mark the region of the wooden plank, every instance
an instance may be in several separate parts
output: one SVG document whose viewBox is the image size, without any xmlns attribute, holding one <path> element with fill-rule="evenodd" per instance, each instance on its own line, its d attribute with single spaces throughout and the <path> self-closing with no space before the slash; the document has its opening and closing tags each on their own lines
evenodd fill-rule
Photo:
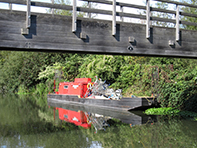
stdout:
<svg viewBox="0 0 197 148">
<path fill-rule="evenodd" d="M 124 3 L 120 2 L 116 2 L 116 5 L 119 6 L 127 7 L 140 9 L 144 9 L 145 11 L 146 8 L 147 7 L 133 4 Z M 114 3 L 112 1 L 100 0 L 81 0 L 84 1 L 88 1 L 97 3 L 106 4 L 112 5 Z"/>
<path fill-rule="evenodd" d="M 12 42 L 5 41 L 1 41 L 0 47 L 1 50 L 5 50 L 24 51 L 43 51 L 64 52 L 72 52 L 77 53 L 75 52 L 82 53 L 95 53 L 93 54 L 101 53 L 110 54 L 127 55 L 139 55 L 144 56 L 142 55 L 149 56 L 157 56 L 176 57 L 186 57 L 195 58 L 197 57 L 197 53 L 193 51 L 192 52 L 186 51 L 182 51 L 164 50 L 156 49 L 152 50 L 146 49 L 139 49 L 131 53 L 123 51 L 121 52 L 122 49 L 120 48 L 115 48 L 111 49 L 111 47 L 106 49 L 102 47 L 92 46 L 84 46 L 84 47 L 80 45 L 78 46 L 68 46 L 65 44 L 63 45 L 57 44 L 55 48 L 54 46 L 56 45 L 52 44 L 35 44 L 30 42 L 30 46 L 31 45 L 28 49 L 26 43 L 22 42 L 16 42 L 10 41 Z M 1 47 L 4 45 L 4 48 Z M 13 44 L 14 46 L 14 47 L 12 46 Z"/>
<path fill-rule="evenodd" d="M 167 0 L 154 0 L 157 1 L 164 2 L 178 5 L 186 6 L 194 8 L 197 8 L 197 5 L 196 5 L 185 3 L 175 1 Z"/>
<path fill-rule="evenodd" d="M 122 22 L 118 23 L 117 31 L 116 37 L 111 36 L 112 25 L 111 21 L 96 20 L 92 19 L 82 18 L 78 19 L 77 29 L 78 31 L 74 34 L 70 31 L 72 28 L 72 16 L 63 16 L 51 17 L 51 14 L 44 14 L 34 15 L 32 12 L 32 18 L 31 23 L 30 34 L 24 36 L 20 34 L 20 28 L 24 25 L 26 12 L 17 12 L 12 13 L 8 10 L 4 11 L 0 10 L 0 50 L 14 50 L 37 51 L 53 51 L 89 53 L 96 53 L 126 55 L 135 55 L 158 56 L 188 57 L 197 57 L 197 51 L 196 47 L 197 32 L 193 31 L 181 30 L 181 46 L 177 43 L 175 43 L 175 47 L 173 48 L 168 45 L 168 40 L 174 40 L 175 30 L 174 28 L 152 27 L 152 43 L 143 36 L 146 32 L 146 25 L 135 24 Z M 126 50 L 129 45 L 128 37 L 131 36 L 131 32 L 134 39 L 135 37 L 136 43 L 132 51 Z M 87 35 L 88 33 L 88 37 L 86 41 L 81 40 L 78 35 L 82 29 Z"/>
<path fill-rule="evenodd" d="M 153 17 L 152 15 L 151 20 L 154 21 L 158 21 L 165 22 L 174 23 L 175 25 L 176 21 L 177 20 L 164 18 L 157 17 Z"/>
<path fill-rule="evenodd" d="M 180 12 L 180 15 L 185 16 L 193 17 L 197 18 L 197 14 L 192 14 L 184 12 Z"/>
</svg>

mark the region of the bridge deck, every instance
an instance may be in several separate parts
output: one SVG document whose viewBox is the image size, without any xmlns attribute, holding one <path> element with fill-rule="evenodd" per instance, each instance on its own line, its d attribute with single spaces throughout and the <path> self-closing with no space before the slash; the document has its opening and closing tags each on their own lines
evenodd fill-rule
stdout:
<svg viewBox="0 0 197 148">
<path fill-rule="evenodd" d="M 31 13 L 30 22 L 30 28 L 27 28 L 28 34 L 20 30 L 26 28 L 27 22 L 26 18 L 27 14 L 26 12 L 5 10 L 0 10 L 0 50 L 10 50 L 33 51 L 50 51 L 91 53 L 112 54 L 126 55 L 161 56 L 197 58 L 197 32 L 189 30 L 179 30 L 180 37 L 178 41 L 175 40 L 176 28 L 172 28 L 151 26 L 150 31 L 150 38 L 146 37 L 147 28 L 147 24 L 137 24 L 125 22 L 115 22 L 115 33 L 113 37 L 113 21 L 102 20 L 86 18 L 77 18 L 76 31 L 72 32 L 73 18 L 72 16 L 64 16 L 47 14 Z"/>
</svg>

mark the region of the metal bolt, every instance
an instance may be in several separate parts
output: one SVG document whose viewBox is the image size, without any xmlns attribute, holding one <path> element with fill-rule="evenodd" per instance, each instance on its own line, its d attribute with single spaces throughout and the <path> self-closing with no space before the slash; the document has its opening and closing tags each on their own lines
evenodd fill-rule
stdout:
<svg viewBox="0 0 197 148">
<path fill-rule="evenodd" d="M 128 46 L 127 50 L 128 49 L 130 51 L 134 50 L 133 49 L 133 47 L 132 46 Z"/>
</svg>

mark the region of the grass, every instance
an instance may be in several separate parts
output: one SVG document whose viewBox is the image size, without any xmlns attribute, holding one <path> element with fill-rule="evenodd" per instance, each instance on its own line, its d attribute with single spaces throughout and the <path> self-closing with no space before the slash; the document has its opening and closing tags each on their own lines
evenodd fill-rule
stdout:
<svg viewBox="0 0 197 148">
<path fill-rule="evenodd" d="M 170 107 L 165 107 L 167 108 L 152 108 L 145 110 L 145 114 L 150 115 L 163 115 L 176 116 L 180 116 L 186 118 L 191 118 L 196 121 L 197 121 L 197 114 L 196 112 L 186 111 L 182 111 L 178 109 Z"/>
</svg>

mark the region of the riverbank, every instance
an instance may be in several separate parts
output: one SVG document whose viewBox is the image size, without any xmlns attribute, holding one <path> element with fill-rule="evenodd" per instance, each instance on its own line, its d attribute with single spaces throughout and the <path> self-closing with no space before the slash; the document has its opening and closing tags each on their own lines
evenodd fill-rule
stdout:
<svg viewBox="0 0 197 148">
<path fill-rule="evenodd" d="M 144 113 L 148 115 L 161 115 L 176 116 L 180 116 L 184 118 L 189 118 L 193 120 L 197 121 L 197 114 L 196 112 L 186 111 L 182 111 L 178 109 L 170 107 L 166 107 L 162 108 L 162 107 L 160 108 L 150 108 L 146 110 L 145 111 Z"/>
</svg>

